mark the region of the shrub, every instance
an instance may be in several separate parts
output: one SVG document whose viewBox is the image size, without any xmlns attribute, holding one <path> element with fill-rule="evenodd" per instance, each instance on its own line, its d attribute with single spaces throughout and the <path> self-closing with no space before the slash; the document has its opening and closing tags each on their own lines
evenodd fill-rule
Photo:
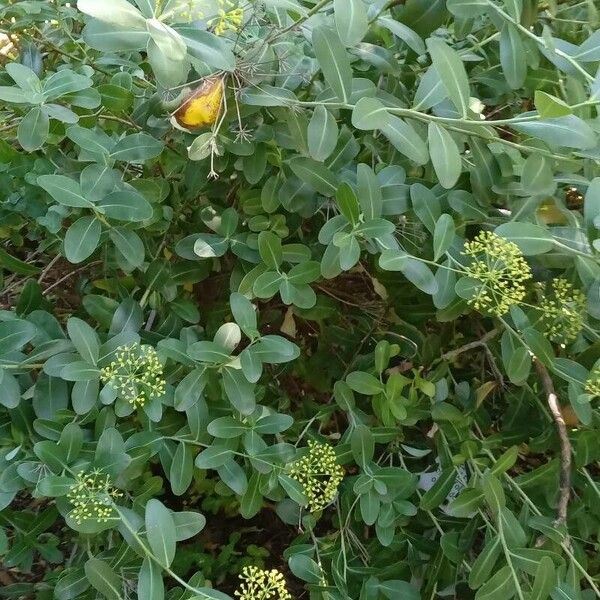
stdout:
<svg viewBox="0 0 600 600">
<path fill-rule="evenodd" d="M 4 598 L 213 599 L 415 600 L 449 597 L 480 600 L 587 599 L 599 596 L 600 422 L 595 400 L 600 393 L 600 120 L 600 36 L 595 3 L 469 0 L 79 0 L 77 6 L 58 0 L 6 1 L 0 8 L 5 35 L 0 75 L 1 291 L 0 336 L 0 549 Z"/>
</svg>

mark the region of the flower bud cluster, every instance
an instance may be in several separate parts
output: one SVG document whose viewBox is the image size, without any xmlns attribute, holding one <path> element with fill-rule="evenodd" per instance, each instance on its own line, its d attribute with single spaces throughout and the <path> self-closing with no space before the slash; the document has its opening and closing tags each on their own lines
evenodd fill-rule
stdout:
<svg viewBox="0 0 600 600">
<path fill-rule="evenodd" d="M 308 444 L 309 449 L 308 454 L 292 464 L 289 471 L 290 477 L 302 485 L 304 493 L 308 500 L 308 506 L 311 513 L 321 510 L 334 500 L 338 487 L 344 476 L 344 469 L 337 462 L 334 449 L 329 445 L 315 442 L 311 440 Z"/>
<path fill-rule="evenodd" d="M 592 396 L 600 396 L 600 365 L 599 365 L 592 369 L 587 379 L 584 390 L 588 394 Z"/>
<path fill-rule="evenodd" d="M 586 296 L 581 290 L 576 288 L 564 278 L 557 278 L 552 281 L 540 305 L 540 309 L 542 313 L 541 322 L 546 334 L 550 340 L 559 343 L 568 343 L 575 339 L 583 327 L 586 304 Z"/>
<path fill-rule="evenodd" d="M 75 483 L 71 485 L 67 497 L 74 507 L 69 515 L 79 526 L 82 522 L 91 520 L 101 523 L 107 522 L 115 513 L 113 506 L 113 499 L 123 496 L 121 492 L 112 487 L 110 476 L 97 469 L 90 472 L 81 472 L 77 474 Z"/>
<path fill-rule="evenodd" d="M 466 275 L 480 282 L 481 286 L 477 293 L 466 302 L 477 310 L 497 316 L 502 316 L 509 310 L 511 306 L 519 304 L 523 299 L 526 292 L 524 283 L 532 278 L 531 270 L 523 255 L 516 244 L 505 239 L 492 232 L 482 231 L 472 240 L 465 243 L 463 254 L 472 258 L 470 265 L 466 268 Z"/>
<path fill-rule="evenodd" d="M 218 17 L 212 19 L 209 23 L 214 29 L 214 33 L 219 36 L 226 32 L 227 30 L 238 31 L 243 23 L 244 12 L 242 8 L 234 8 L 234 3 L 229 0 L 218 0 L 219 6 Z"/>
<path fill-rule="evenodd" d="M 151 346 L 135 343 L 117 348 L 114 360 L 106 367 L 101 370 L 101 378 L 104 383 L 110 385 L 117 393 L 121 397 L 136 407 L 143 407 L 148 400 L 162 396 L 165 392 L 166 383 L 163 377 L 163 368 L 155 349 Z"/>
<path fill-rule="evenodd" d="M 242 582 L 234 594 L 241 600 L 291 600 L 292 597 L 287 588 L 283 574 L 276 569 L 267 570 L 254 566 L 248 566 L 243 568 L 242 572 L 239 576 Z"/>
</svg>

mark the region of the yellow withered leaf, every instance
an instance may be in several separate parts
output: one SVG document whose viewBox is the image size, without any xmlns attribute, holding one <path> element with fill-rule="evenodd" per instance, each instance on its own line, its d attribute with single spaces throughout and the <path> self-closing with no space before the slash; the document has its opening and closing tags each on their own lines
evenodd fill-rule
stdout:
<svg viewBox="0 0 600 600">
<path fill-rule="evenodd" d="M 181 106 L 174 114 L 174 116 L 178 124 L 187 128 L 197 128 L 209 126 L 215 123 L 220 114 L 223 100 L 223 80 L 220 78 L 214 78 L 205 81 L 193 92 L 188 96 Z"/>
</svg>

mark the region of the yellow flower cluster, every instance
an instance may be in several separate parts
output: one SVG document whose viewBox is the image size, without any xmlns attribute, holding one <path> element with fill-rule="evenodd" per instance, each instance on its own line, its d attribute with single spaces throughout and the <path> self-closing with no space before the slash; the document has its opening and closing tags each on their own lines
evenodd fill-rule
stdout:
<svg viewBox="0 0 600 600">
<path fill-rule="evenodd" d="M 234 8 L 234 3 L 229 0 L 218 0 L 219 6 L 218 17 L 212 19 L 209 23 L 210 26 L 214 27 L 214 33 L 218 36 L 223 34 L 228 30 L 234 31 L 234 32 L 239 30 L 243 22 L 244 12 L 242 8 Z"/>
<path fill-rule="evenodd" d="M 134 406 L 141 407 L 150 399 L 157 398 L 164 394 L 166 383 L 163 377 L 163 368 L 157 353 L 153 347 L 136 343 L 130 345 L 117 348 L 114 360 L 106 367 L 101 370 L 101 378 L 104 384 L 108 384 L 115 390 L 120 397 L 126 400 Z"/>
<path fill-rule="evenodd" d="M 484 231 L 479 233 L 474 240 L 465 242 L 463 254 L 472 258 L 472 262 L 466 269 L 467 276 L 479 281 L 482 285 L 476 295 L 468 300 L 469 304 L 477 310 L 499 316 L 504 315 L 511 307 L 522 301 L 525 295 L 525 289 L 524 282 L 530 280 L 532 276 L 530 268 L 517 245 L 491 232 Z"/>
<path fill-rule="evenodd" d="M 552 281 L 540 305 L 541 317 L 541 322 L 549 339 L 558 343 L 566 343 L 575 339 L 583 327 L 586 302 L 585 294 L 563 278 L 557 278 Z"/>
<path fill-rule="evenodd" d="M 112 487 L 109 476 L 96 469 L 88 473 L 82 472 L 76 476 L 76 482 L 70 487 L 67 498 L 74 507 L 70 515 L 77 524 L 81 524 L 83 521 L 92 520 L 102 523 L 107 522 L 114 514 L 113 499 L 122 496 L 121 492 Z"/>
<path fill-rule="evenodd" d="M 182 20 L 190 22 L 194 20 L 201 19 L 205 14 L 203 10 L 199 5 L 202 3 L 197 0 L 180 0 L 174 4 L 172 2 L 167 5 L 167 13 L 169 20 L 178 22 Z M 157 0 L 156 3 L 155 14 L 160 15 L 165 19 L 165 14 L 162 14 L 165 7 L 165 0 Z"/>
<path fill-rule="evenodd" d="M 584 389 L 586 393 L 592 396 L 600 396 L 600 365 L 592 369 L 587 379 L 586 384 Z"/>
<path fill-rule="evenodd" d="M 254 566 L 248 566 L 243 568 L 242 572 L 239 576 L 242 582 L 234 594 L 241 600 L 291 600 L 292 596 L 287 589 L 285 580 L 283 574 L 276 569 L 267 570 Z"/>
<path fill-rule="evenodd" d="M 308 454 L 291 465 L 289 472 L 290 477 L 294 479 L 302 485 L 304 493 L 308 500 L 308 507 L 311 512 L 315 512 L 324 508 L 334 500 L 338 487 L 344 476 L 344 469 L 337 462 L 335 453 L 332 447 L 326 444 L 322 444 L 311 440 L 308 444 L 309 449 Z"/>
</svg>

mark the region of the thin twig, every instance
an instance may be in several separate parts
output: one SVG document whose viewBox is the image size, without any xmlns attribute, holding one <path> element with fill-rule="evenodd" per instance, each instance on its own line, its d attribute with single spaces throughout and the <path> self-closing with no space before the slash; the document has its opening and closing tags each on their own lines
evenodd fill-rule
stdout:
<svg viewBox="0 0 600 600">
<path fill-rule="evenodd" d="M 496 328 L 487 333 L 480 339 L 466 344 L 460 347 L 443 354 L 441 358 L 446 361 L 450 360 L 462 353 L 478 348 L 483 348 L 495 378 L 501 386 L 505 383 L 502 374 L 497 366 L 496 361 L 488 345 L 489 341 L 496 337 L 499 332 Z"/>
<path fill-rule="evenodd" d="M 92 267 L 98 265 L 102 263 L 102 261 L 97 261 L 84 265 L 81 267 L 70 272 L 61 278 L 54 282 L 44 290 L 43 289 L 42 295 L 46 295 L 53 289 L 74 275 Z"/>
<path fill-rule="evenodd" d="M 555 422 L 560 441 L 561 450 L 559 480 L 559 490 L 560 494 L 558 503 L 556 525 L 566 525 L 568 508 L 571 491 L 571 475 L 572 447 L 568 435 L 567 427 L 559 405 L 553 382 L 547 369 L 537 358 L 535 362 L 536 369 L 547 397 L 547 402 L 551 413 Z"/>
<path fill-rule="evenodd" d="M 51 269 L 56 263 L 56 262 L 62 258 L 62 254 L 57 254 L 56 256 L 51 259 L 51 260 L 41 272 L 38 278 L 37 282 L 40 284 Z"/>
</svg>

